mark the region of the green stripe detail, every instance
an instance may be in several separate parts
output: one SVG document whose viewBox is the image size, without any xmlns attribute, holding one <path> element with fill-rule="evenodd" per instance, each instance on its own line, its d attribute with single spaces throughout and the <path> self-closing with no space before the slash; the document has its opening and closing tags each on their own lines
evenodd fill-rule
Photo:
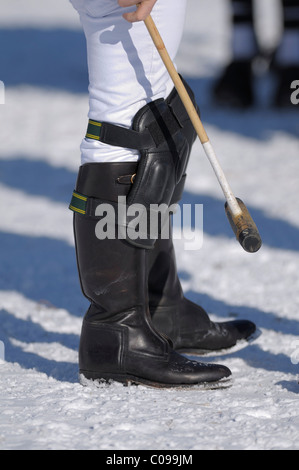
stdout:
<svg viewBox="0 0 299 470">
<path fill-rule="evenodd" d="M 72 199 L 69 206 L 69 209 L 73 211 L 84 215 L 86 213 L 87 199 L 89 199 L 85 196 L 75 191 L 74 190 L 72 197 Z"/>
<path fill-rule="evenodd" d="M 90 138 L 96 140 L 100 140 L 101 130 L 102 123 L 96 121 L 90 120 L 89 121 L 86 136 L 86 138 Z"/>
</svg>

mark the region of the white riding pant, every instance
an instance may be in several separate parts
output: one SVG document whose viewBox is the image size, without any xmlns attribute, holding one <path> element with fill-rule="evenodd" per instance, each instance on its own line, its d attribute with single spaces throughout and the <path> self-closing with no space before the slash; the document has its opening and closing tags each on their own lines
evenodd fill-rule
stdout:
<svg viewBox="0 0 299 470">
<path fill-rule="evenodd" d="M 78 11 L 86 38 L 89 79 L 89 119 L 103 122 L 107 122 L 126 127 L 131 127 L 133 119 L 139 109 L 149 102 L 161 98 L 166 98 L 173 88 L 173 84 L 143 22 L 129 23 L 122 17 L 123 13 L 137 9 L 119 7 L 117 0 L 70 0 L 74 7 Z M 186 0 L 158 0 L 152 12 L 152 16 L 162 37 L 171 59 L 174 60 L 181 40 L 185 18 Z M 131 161 L 137 161 L 139 157 L 139 151 L 112 146 L 85 137 L 81 145 L 81 163 L 96 162 Z"/>
</svg>

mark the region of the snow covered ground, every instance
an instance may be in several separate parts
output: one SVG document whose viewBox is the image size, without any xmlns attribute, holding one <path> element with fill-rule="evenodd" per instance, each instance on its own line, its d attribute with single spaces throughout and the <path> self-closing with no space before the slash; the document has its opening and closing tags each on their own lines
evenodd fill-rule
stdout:
<svg viewBox="0 0 299 470">
<path fill-rule="evenodd" d="M 246 450 L 299 449 L 298 379 L 299 375 L 299 130 L 298 107 L 281 113 L 270 107 L 273 79 L 263 75 L 257 78 L 259 107 L 244 113 L 219 109 L 212 105 L 210 97 L 211 84 L 229 57 L 228 3 L 222 0 L 189 0 L 185 33 L 177 61 L 180 70 L 195 90 L 202 107 L 202 117 L 208 133 L 235 193 L 244 200 L 258 225 L 264 242 L 262 249 L 254 255 L 245 253 L 234 239 L 224 213 L 222 193 L 199 142 L 194 145 L 183 203 L 204 204 L 204 245 L 197 252 L 184 250 L 180 239 L 176 241 L 179 270 L 186 296 L 204 305 L 214 319 L 247 318 L 257 323 L 261 334 L 253 343 L 203 359 L 224 364 L 233 371 L 233 386 L 224 390 L 159 390 L 133 386 L 126 388 L 120 385 L 85 388 L 78 383 L 77 352 L 82 316 L 87 304 L 80 291 L 73 244 L 72 215 L 67 207 L 74 184 L 79 163 L 79 145 L 86 126 L 87 105 L 85 44 L 77 17 L 67 0 L 51 0 L 50 4 L 39 0 L 1 0 L 0 35 L 0 79 L 5 83 L 5 104 L 0 105 L 0 342 L 0 378 L 0 448 L 6 450 L 53 449 L 160 450 L 239 449 Z M 274 0 L 260 0 L 259 30 L 265 45 L 277 40 L 279 25 Z"/>
</svg>

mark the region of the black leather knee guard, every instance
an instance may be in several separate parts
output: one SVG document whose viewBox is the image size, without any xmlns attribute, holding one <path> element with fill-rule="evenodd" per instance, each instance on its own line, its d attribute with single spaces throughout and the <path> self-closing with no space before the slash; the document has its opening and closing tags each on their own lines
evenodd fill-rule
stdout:
<svg viewBox="0 0 299 470">
<path fill-rule="evenodd" d="M 153 145 L 148 148 L 140 150 L 141 156 L 133 186 L 128 197 L 128 204 L 139 203 L 149 208 L 149 204 L 165 204 L 169 205 L 176 187 L 180 182 L 185 173 L 192 145 L 195 138 L 195 132 L 191 122 L 176 90 L 174 89 L 167 100 L 157 100 L 150 103 L 145 106 L 138 112 L 133 121 L 133 129 L 141 133 L 148 129 L 153 139 Z M 188 86 L 190 95 L 195 99 L 192 92 Z"/>
</svg>

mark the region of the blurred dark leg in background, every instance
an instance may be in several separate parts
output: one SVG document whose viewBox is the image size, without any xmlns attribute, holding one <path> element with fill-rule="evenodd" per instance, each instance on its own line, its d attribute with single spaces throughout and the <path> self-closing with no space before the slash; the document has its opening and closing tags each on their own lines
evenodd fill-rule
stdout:
<svg viewBox="0 0 299 470">
<path fill-rule="evenodd" d="M 276 52 L 274 62 L 274 69 L 277 74 L 277 78 L 278 80 L 276 94 L 274 98 L 275 105 L 279 107 L 284 107 L 291 106 L 295 108 L 290 99 L 291 93 L 291 83 L 295 80 L 299 80 L 299 0 L 282 0 L 283 16 L 283 33 L 280 44 Z"/>
<path fill-rule="evenodd" d="M 255 0 L 231 0 L 231 8 L 232 14 L 231 19 L 232 35 L 231 44 L 232 58 L 230 63 L 225 68 L 222 74 L 216 82 L 213 91 L 213 97 L 216 104 L 235 108 L 244 109 L 254 105 L 254 84 L 253 61 L 259 55 L 270 56 L 266 51 L 262 53 L 259 49 L 254 18 Z M 273 87 L 273 97 L 271 91 L 271 103 L 277 107 L 294 107 L 291 101 L 291 86 L 292 82 L 299 79 L 299 0 L 281 0 L 282 24 L 282 36 L 278 46 L 273 46 L 274 51 L 270 53 L 271 60 L 266 58 L 271 64 L 269 71 L 273 71 L 275 76 L 275 83 Z"/>
<path fill-rule="evenodd" d="M 251 106 L 254 100 L 253 95 L 252 61 L 258 53 L 258 49 L 254 26 L 254 21 L 253 0 L 231 0 L 232 15 L 231 19 L 232 29 L 232 37 L 231 41 L 232 55 L 232 60 L 227 66 L 218 80 L 213 91 L 215 100 L 217 104 L 239 108 L 246 108 Z"/>
</svg>

